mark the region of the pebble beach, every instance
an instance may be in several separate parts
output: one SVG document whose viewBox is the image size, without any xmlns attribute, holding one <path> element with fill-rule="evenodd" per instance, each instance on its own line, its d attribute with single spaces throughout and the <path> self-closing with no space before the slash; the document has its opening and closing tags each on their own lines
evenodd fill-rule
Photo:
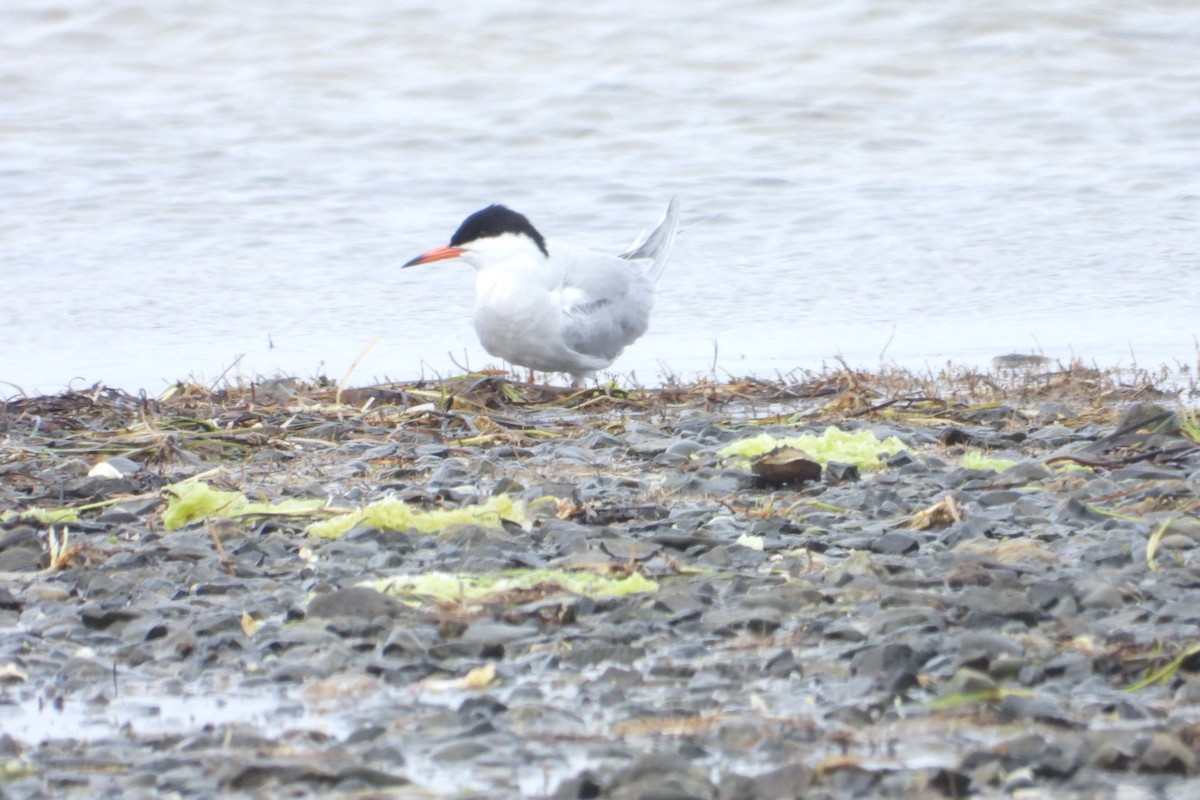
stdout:
<svg viewBox="0 0 1200 800">
<path fill-rule="evenodd" d="M 180 383 L 156 399 L 102 387 L 4 402 L 0 431 L 0 798 L 156 797 L 689 799 L 992 797 L 1147 798 L 1200 796 L 1200 579 L 1200 451 L 1193 385 L 1069 364 L 984 373 L 953 369 L 934 375 L 843 369 L 777 378 L 577 389 L 512 382 L 500 374 L 355 388 L 282 379 L 220 389 Z"/>
</svg>

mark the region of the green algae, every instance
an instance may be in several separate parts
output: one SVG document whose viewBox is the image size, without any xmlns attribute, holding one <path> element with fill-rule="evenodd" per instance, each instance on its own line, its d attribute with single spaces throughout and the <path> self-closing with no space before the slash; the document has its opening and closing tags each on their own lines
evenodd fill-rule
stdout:
<svg viewBox="0 0 1200 800">
<path fill-rule="evenodd" d="M 1018 461 L 1004 458 L 989 456 L 977 450 L 968 450 L 961 456 L 961 466 L 968 469 L 986 470 L 1001 473 L 1016 465 Z"/>
<path fill-rule="evenodd" d="M 33 521 L 46 525 L 51 525 L 78 521 L 78 510 L 73 508 L 49 509 L 35 506 L 19 510 L 6 510 L 0 513 L 0 522 L 8 522 L 20 520 Z"/>
<path fill-rule="evenodd" d="M 186 480 L 163 488 L 168 497 L 168 503 L 161 516 L 165 530 L 175 530 L 194 521 L 210 517 L 238 517 L 282 515 L 286 516 L 309 515 L 317 512 L 326 505 L 323 500 L 292 498 L 275 503 L 253 502 L 241 492 L 219 490 L 202 481 Z"/>
<path fill-rule="evenodd" d="M 819 435 L 808 433 L 782 439 L 764 433 L 737 441 L 718 451 L 717 456 L 723 458 L 734 458 L 745 461 L 770 452 L 781 446 L 789 446 L 803 451 L 823 466 L 827 465 L 830 461 L 855 465 L 863 469 L 873 470 L 881 468 L 884 463 L 880 453 L 891 455 L 907 449 L 902 441 L 894 435 L 881 440 L 870 430 L 845 431 L 835 426 L 829 426 Z"/>
<path fill-rule="evenodd" d="M 357 525 L 364 524 L 385 530 L 416 530 L 423 533 L 435 533 L 455 524 L 473 524 L 502 529 L 504 521 L 514 522 L 527 529 L 532 525 L 526 514 L 524 502 L 512 500 L 506 493 L 488 498 L 485 503 L 454 509 L 423 511 L 395 498 L 386 498 L 349 513 L 342 514 L 331 519 L 312 523 L 306 529 L 307 534 L 335 540 Z"/>
</svg>

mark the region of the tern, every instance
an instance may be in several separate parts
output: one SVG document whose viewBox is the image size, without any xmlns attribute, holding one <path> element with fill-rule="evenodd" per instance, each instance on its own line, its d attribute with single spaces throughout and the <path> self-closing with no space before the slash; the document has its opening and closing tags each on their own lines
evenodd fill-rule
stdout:
<svg viewBox="0 0 1200 800">
<path fill-rule="evenodd" d="M 491 205 L 468 216 L 446 244 L 428 251 L 407 262 L 404 267 L 458 258 L 476 269 L 475 329 L 485 351 L 510 363 L 542 372 L 563 372 L 571 375 L 573 387 L 612 363 L 625 348 L 646 333 L 654 298 L 654 287 L 671 253 L 678 226 L 678 201 L 672 198 L 660 223 L 650 234 L 638 238 L 628 250 L 616 256 L 546 240 L 525 216 L 502 205 Z"/>
</svg>

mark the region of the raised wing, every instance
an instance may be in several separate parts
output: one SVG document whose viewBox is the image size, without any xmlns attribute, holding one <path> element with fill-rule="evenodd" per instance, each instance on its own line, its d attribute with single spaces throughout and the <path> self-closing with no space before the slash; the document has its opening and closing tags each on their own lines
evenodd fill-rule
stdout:
<svg viewBox="0 0 1200 800">
<path fill-rule="evenodd" d="M 664 214 L 658 225 L 649 235 L 639 236 L 626 252 L 619 254 L 621 258 L 632 261 L 645 260 L 649 262 L 645 269 L 647 275 L 653 283 L 657 281 L 663 270 L 673 247 L 678 228 L 679 218 L 679 206 L 677 197 L 672 197 Z"/>
</svg>

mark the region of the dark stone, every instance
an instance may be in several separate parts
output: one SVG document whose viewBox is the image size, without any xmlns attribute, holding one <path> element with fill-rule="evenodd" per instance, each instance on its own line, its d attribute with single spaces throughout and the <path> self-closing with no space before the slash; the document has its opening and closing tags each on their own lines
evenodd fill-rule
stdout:
<svg viewBox="0 0 1200 800">
<path fill-rule="evenodd" d="M 940 443 L 944 446 L 948 446 L 965 445 L 970 443 L 972 439 L 971 435 L 963 429 L 951 426 L 943 429 L 938 438 Z"/>
<path fill-rule="evenodd" d="M 13 595 L 11 591 L 6 587 L 0 587 L 0 610 L 20 611 L 24 606 L 24 602 Z"/>
<path fill-rule="evenodd" d="M 851 669 L 854 675 L 872 676 L 876 684 L 889 693 L 899 693 L 916 686 L 919 669 L 927 658 L 927 654 L 915 652 L 909 645 L 892 643 L 867 647 L 855 653 L 851 660 Z"/>
<path fill-rule="evenodd" d="M 987 526 L 985 522 L 975 519 L 967 519 L 960 522 L 954 523 L 949 526 L 938 535 L 938 541 L 946 547 L 952 549 L 963 542 L 987 537 Z"/>
<path fill-rule="evenodd" d="M 857 465 L 834 462 L 828 462 L 825 467 L 826 479 L 829 483 L 835 484 L 861 481 L 861 476 Z"/>
<path fill-rule="evenodd" d="M 489 695 L 468 697 L 458 708 L 458 713 L 463 716 L 469 717 L 472 721 L 477 722 L 485 721 L 503 713 L 508 710 L 508 706 L 496 698 Z"/>
<path fill-rule="evenodd" d="M 780 678 L 789 678 L 795 676 L 803 676 L 802 664 L 796 660 L 794 652 L 790 649 L 784 649 L 769 659 L 763 666 L 763 673 Z"/>
<path fill-rule="evenodd" d="M 116 624 L 129 622 L 141 616 L 140 612 L 124 608 L 105 607 L 95 603 L 89 603 L 79 610 L 81 622 L 87 627 L 94 630 L 105 630 Z"/>
<path fill-rule="evenodd" d="M 561 783 L 553 795 L 554 800 L 595 800 L 601 797 L 602 789 L 602 783 L 596 774 L 590 770 L 585 770 L 584 772 Z"/>
<path fill-rule="evenodd" d="M 960 771 L 942 768 L 936 771 L 930 780 L 928 785 L 944 797 L 958 799 L 971 797 L 971 780 L 969 776 Z"/>
<path fill-rule="evenodd" d="M 869 549 L 873 552 L 889 555 L 902 555 L 918 551 L 920 545 L 919 540 L 912 534 L 902 531 L 890 531 L 872 542 Z"/>
</svg>

